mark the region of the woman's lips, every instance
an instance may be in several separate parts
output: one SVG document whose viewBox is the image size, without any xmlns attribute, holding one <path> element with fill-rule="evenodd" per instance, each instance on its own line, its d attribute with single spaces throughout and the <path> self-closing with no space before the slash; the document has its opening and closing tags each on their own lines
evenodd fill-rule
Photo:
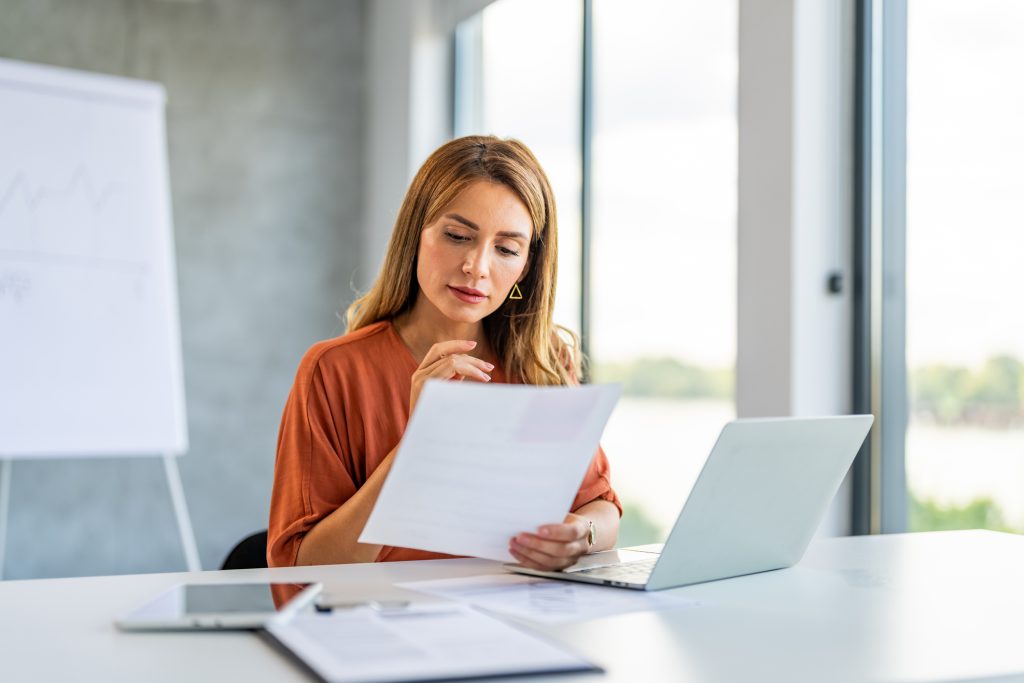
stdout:
<svg viewBox="0 0 1024 683">
<path fill-rule="evenodd" d="M 479 303 L 485 301 L 488 297 L 480 295 L 475 295 L 457 288 L 448 285 L 448 287 L 455 297 L 467 303 Z"/>
</svg>

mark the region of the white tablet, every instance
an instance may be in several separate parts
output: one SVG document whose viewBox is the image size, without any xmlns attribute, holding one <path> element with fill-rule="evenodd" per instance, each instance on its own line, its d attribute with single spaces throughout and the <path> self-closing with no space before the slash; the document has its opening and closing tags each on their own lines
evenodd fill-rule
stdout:
<svg viewBox="0 0 1024 683">
<path fill-rule="evenodd" d="M 234 583 L 230 584 L 182 584 L 174 587 L 146 604 L 119 617 L 114 622 L 119 629 L 128 631 L 143 630 L 240 629 L 260 629 L 272 617 L 279 615 L 284 617 L 301 609 L 312 602 L 323 588 L 321 583 Z"/>
</svg>

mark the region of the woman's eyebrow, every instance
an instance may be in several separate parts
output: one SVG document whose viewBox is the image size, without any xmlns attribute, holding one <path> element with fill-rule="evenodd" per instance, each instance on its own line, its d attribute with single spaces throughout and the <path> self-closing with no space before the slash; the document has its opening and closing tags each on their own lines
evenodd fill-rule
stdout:
<svg viewBox="0 0 1024 683">
<path fill-rule="evenodd" d="M 467 227 L 476 231 L 479 231 L 479 226 L 475 223 L 456 213 L 446 213 L 444 217 L 454 220 L 463 224 Z M 527 236 L 521 232 L 513 231 L 500 231 L 496 234 L 500 236 L 512 237 L 527 240 Z"/>
</svg>

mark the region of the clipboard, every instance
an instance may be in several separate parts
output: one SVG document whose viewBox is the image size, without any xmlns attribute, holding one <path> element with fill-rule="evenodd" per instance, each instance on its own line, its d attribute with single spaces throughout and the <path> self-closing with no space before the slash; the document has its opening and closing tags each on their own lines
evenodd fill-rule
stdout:
<svg viewBox="0 0 1024 683">
<path fill-rule="evenodd" d="M 524 675 L 589 672 L 603 673 L 602 668 L 560 644 L 467 606 L 453 603 L 430 603 L 401 609 L 383 610 L 362 606 L 321 612 L 313 611 L 271 620 L 265 627 L 264 637 L 273 646 L 298 661 L 308 671 L 327 683 L 399 683 Z"/>
</svg>

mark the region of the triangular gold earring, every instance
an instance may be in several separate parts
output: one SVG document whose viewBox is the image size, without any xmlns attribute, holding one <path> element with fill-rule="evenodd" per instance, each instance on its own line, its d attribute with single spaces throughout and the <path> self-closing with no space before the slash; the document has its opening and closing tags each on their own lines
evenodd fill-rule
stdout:
<svg viewBox="0 0 1024 683">
<path fill-rule="evenodd" d="M 520 300 L 523 298 L 521 293 L 518 287 L 518 283 L 515 283 L 509 297 L 510 300 Z"/>
</svg>

